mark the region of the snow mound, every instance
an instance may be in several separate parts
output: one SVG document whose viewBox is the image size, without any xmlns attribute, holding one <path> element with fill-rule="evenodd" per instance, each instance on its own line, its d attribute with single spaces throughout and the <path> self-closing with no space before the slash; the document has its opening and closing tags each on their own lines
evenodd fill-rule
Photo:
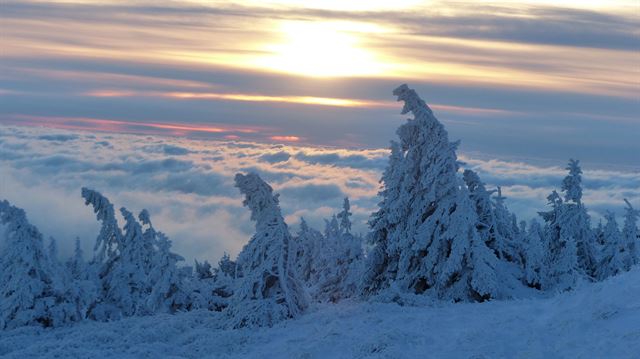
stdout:
<svg viewBox="0 0 640 359">
<path fill-rule="evenodd" d="M 438 304 L 427 307 L 400 306 L 392 303 L 366 302 L 346 302 L 316 306 L 305 316 L 280 323 L 271 328 L 220 330 L 224 315 L 215 312 L 197 311 L 174 315 L 159 314 L 151 317 L 131 318 L 109 323 L 89 322 L 56 329 L 29 327 L 0 332 L 0 358 L 46 357 L 75 358 L 115 357 L 124 358 L 400 358 L 408 357 L 467 358 L 638 358 L 640 351 L 640 267 L 631 271 L 595 284 L 583 284 L 575 291 L 550 298 L 459 304 Z"/>
</svg>

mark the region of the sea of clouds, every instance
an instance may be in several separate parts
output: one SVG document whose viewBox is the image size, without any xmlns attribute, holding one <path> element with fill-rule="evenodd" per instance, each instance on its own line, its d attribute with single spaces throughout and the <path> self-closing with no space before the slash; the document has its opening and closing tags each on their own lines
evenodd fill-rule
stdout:
<svg viewBox="0 0 640 359">
<path fill-rule="evenodd" d="M 123 206 L 136 213 L 144 208 L 149 210 L 156 228 L 168 234 L 173 241 L 175 251 L 192 263 L 193 259 L 216 261 L 225 251 L 235 256 L 252 235 L 253 229 L 248 210 L 242 206 L 242 197 L 232 182 L 235 173 L 252 171 L 261 175 L 279 193 L 284 217 L 295 234 L 301 216 L 321 231 L 324 226 L 324 219 L 339 211 L 345 196 L 350 196 L 355 232 L 366 233 L 368 216 L 377 208 L 380 177 L 387 162 L 387 149 L 340 149 L 231 141 L 197 140 L 185 138 L 107 133 L 96 133 L 16 126 L 0 126 L 0 199 L 6 199 L 27 211 L 28 218 L 46 235 L 57 239 L 63 257 L 72 252 L 74 238 L 79 238 L 86 254 L 92 250 L 100 226 L 90 208 L 85 206 L 80 194 L 81 187 L 86 186 L 100 191 L 110 199 L 117 209 Z M 546 210 L 546 198 L 553 189 L 558 189 L 566 172 L 562 163 L 555 167 L 542 167 L 520 162 L 510 162 L 460 154 L 463 167 L 475 169 L 490 188 L 501 185 L 509 207 L 522 219 L 535 218 L 537 211 Z M 584 200 L 596 223 L 607 209 L 622 214 L 624 197 L 640 208 L 640 172 L 584 168 Z"/>
</svg>

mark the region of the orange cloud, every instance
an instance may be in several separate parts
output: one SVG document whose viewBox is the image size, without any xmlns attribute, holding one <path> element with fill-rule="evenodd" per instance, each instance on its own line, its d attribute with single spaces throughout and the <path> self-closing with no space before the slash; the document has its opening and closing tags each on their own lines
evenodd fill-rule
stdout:
<svg viewBox="0 0 640 359">
<path fill-rule="evenodd" d="M 356 99 L 319 97 L 309 96 L 275 96 L 255 94 L 224 93 L 204 92 L 170 92 L 148 91 L 130 91 L 108 90 L 96 90 L 83 93 L 84 96 L 99 97 L 163 97 L 177 99 L 200 99 L 254 102 L 261 102 L 284 103 L 339 107 L 360 107 L 365 108 L 398 107 L 394 102 Z"/>
<path fill-rule="evenodd" d="M 271 136 L 270 139 L 274 141 L 291 142 L 297 142 L 301 141 L 301 138 L 297 136 Z"/>
<path fill-rule="evenodd" d="M 184 135 L 190 133 L 257 133 L 263 129 L 257 127 L 253 128 L 249 127 L 215 126 L 197 125 L 189 125 L 166 123 L 144 122 L 137 122 L 89 118 L 63 117 L 29 116 L 30 115 L 16 115 L 6 119 L 10 122 L 21 125 L 28 125 L 67 129 L 93 130 L 97 131 L 114 132 L 122 132 L 146 134 L 164 134 L 168 133 L 176 135 Z"/>
</svg>

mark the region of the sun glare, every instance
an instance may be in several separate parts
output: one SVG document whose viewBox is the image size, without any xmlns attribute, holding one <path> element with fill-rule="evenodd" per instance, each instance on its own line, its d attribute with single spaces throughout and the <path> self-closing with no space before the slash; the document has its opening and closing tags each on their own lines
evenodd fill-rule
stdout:
<svg viewBox="0 0 640 359">
<path fill-rule="evenodd" d="M 384 66 L 372 51 L 363 48 L 362 39 L 366 34 L 384 31 L 377 26 L 353 23 L 333 22 L 312 23 L 308 22 L 286 22 L 281 24 L 282 42 L 266 45 L 264 50 L 270 54 L 256 60 L 258 66 L 265 67 L 277 71 L 315 77 L 333 77 L 379 75 L 383 73 Z"/>
</svg>

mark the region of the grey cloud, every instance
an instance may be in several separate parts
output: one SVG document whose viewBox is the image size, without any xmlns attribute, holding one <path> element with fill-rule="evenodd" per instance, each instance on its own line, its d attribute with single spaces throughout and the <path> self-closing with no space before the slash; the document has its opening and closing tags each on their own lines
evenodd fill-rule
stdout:
<svg viewBox="0 0 640 359">
<path fill-rule="evenodd" d="M 383 169 L 387 161 L 386 157 L 373 157 L 373 158 L 358 154 L 342 155 L 338 153 L 311 153 L 299 152 L 295 154 L 295 158 L 301 161 L 313 164 L 321 164 L 345 167 L 348 167 L 364 169 L 374 169 L 378 170 Z"/>
<path fill-rule="evenodd" d="M 76 135 L 56 134 L 52 134 L 50 135 L 44 135 L 38 136 L 38 139 L 42 140 L 64 142 L 74 140 L 78 138 L 78 136 Z"/>
<path fill-rule="evenodd" d="M 334 184 L 304 184 L 302 185 L 294 185 L 281 187 L 278 192 L 282 195 L 283 201 L 294 202 L 295 199 L 311 204 L 330 201 L 334 201 L 344 196 L 344 194 L 338 186 Z"/>
<path fill-rule="evenodd" d="M 284 162 L 288 161 L 291 156 L 289 153 L 282 151 L 281 152 L 273 153 L 269 153 L 259 156 L 259 160 L 265 162 L 272 163 L 277 163 Z"/>
<path fill-rule="evenodd" d="M 165 144 L 160 144 L 162 145 L 148 146 L 143 147 L 143 150 L 151 152 L 162 153 L 166 155 L 171 155 L 180 156 L 188 154 L 192 152 L 190 150 L 180 146 Z"/>
</svg>

